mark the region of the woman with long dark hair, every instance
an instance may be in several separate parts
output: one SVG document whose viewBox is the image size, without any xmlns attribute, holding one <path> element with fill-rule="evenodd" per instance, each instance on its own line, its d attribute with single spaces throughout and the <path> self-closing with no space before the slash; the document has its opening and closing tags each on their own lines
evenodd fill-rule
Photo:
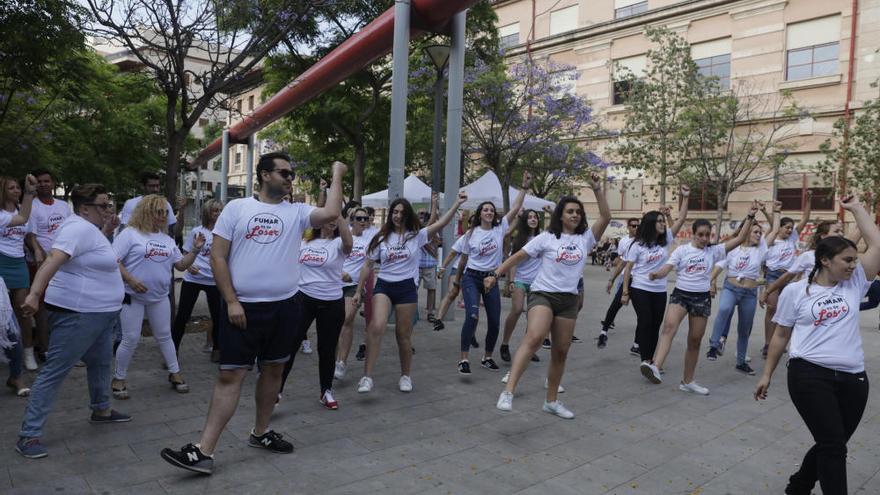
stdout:
<svg viewBox="0 0 880 495">
<path fill-rule="evenodd" d="M 806 453 L 798 471 L 790 477 L 785 493 L 789 495 L 808 495 L 818 480 L 824 494 L 847 494 L 847 443 L 858 426 L 867 403 L 869 387 L 859 326 L 859 304 L 880 269 L 880 233 L 871 216 L 856 198 L 848 197 L 841 200 L 841 206 L 852 214 L 869 248 L 860 257 L 854 242 L 838 236 L 827 237 L 817 244 L 814 256 L 814 265 L 807 278 L 789 285 L 782 291 L 774 320 L 777 324 L 770 346 L 765 367 L 754 393 L 755 400 L 766 399 L 774 371 L 787 345 L 789 349 L 788 374 L 788 389 L 792 402 L 813 436 L 815 443 Z"/>
<path fill-rule="evenodd" d="M 281 392 L 292 368 L 296 352 L 305 338 L 307 331 L 314 320 L 316 324 L 317 347 L 319 360 L 320 402 L 328 409 L 334 410 L 338 408 L 338 404 L 332 392 L 336 352 L 340 333 L 345 317 L 345 305 L 342 276 L 344 260 L 352 250 L 352 235 L 346 220 L 341 216 L 336 220 L 325 224 L 318 228 L 313 228 L 305 232 L 305 241 L 301 244 L 298 262 L 300 266 L 299 292 L 295 295 L 299 310 L 298 333 L 295 337 L 290 360 L 285 364 L 281 387 Z"/>
<path fill-rule="evenodd" d="M 359 303 L 361 291 L 377 260 L 380 268 L 372 298 L 373 307 L 367 330 L 366 356 L 363 377 L 359 380 L 358 392 L 363 393 L 371 392 L 373 385 L 372 372 L 379 353 L 379 348 L 392 307 L 396 316 L 396 333 L 401 370 L 401 375 L 398 385 L 401 392 L 412 392 L 411 366 L 412 356 L 411 335 L 418 298 L 416 283 L 418 276 L 419 250 L 425 245 L 452 220 L 458 207 L 466 201 L 467 195 L 459 192 L 458 198 L 451 208 L 434 223 L 422 228 L 409 201 L 402 198 L 395 199 L 389 206 L 390 214 L 378 234 L 371 240 L 367 250 L 367 260 L 361 270 L 358 286 L 353 297 L 355 306 Z"/>
<path fill-rule="evenodd" d="M 503 361 L 510 362 L 511 358 L 509 343 L 511 337 L 522 312 L 532 284 L 541 266 L 541 258 L 537 257 L 533 258 L 529 257 L 519 265 L 512 268 L 508 279 L 511 301 L 511 307 L 505 322 L 500 351 L 500 356 Z M 519 215 L 516 228 L 511 243 L 511 254 L 516 253 L 541 232 L 541 224 L 542 216 L 536 210 L 526 209 Z M 531 357 L 533 362 L 541 361 L 536 354 Z"/>
<path fill-rule="evenodd" d="M 176 316 L 172 330 L 172 338 L 174 346 L 178 353 L 187 323 L 200 293 L 204 290 L 212 323 L 211 335 L 213 344 L 211 351 L 211 362 L 217 362 L 219 358 L 220 343 L 219 338 L 219 325 L 221 298 L 214 279 L 210 261 L 210 255 L 213 236 L 212 232 L 216 222 L 223 208 L 223 203 L 215 199 L 211 199 L 203 205 L 202 212 L 201 225 L 194 228 L 184 242 L 182 252 L 186 254 L 195 249 L 196 240 L 202 237 L 205 241 L 201 248 L 197 250 L 196 259 L 183 276 Z"/>
<path fill-rule="evenodd" d="M 739 236 L 730 238 L 725 243 L 709 245 L 712 227 L 706 219 L 697 219 L 692 226 L 692 241 L 678 247 L 660 269 L 648 275 L 650 280 L 663 279 L 674 269 L 677 275 L 676 284 L 669 301 L 663 327 L 652 362 L 643 361 L 640 367 L 643 376 L 656 385 L 662 382 L 660 371 L 671 348 L 672 341 L 683 319 L 687 317 L 689 326 L 687 344 L 684 361 L 683 378 L 678 388 L 682 391 L 702 395 L 709 395 L 709 390 L 695 382 L 694 376 L 702 340 L 711 311 L 710 278 L 712 269 L 717 262 L 726 257 L 727 253 L 746 241 L 758 210 L 758 202 L 753 202 Z"/>
<path fill-rule="evenodd" d="M 637 317 L 636 336 L 635 340 L 638 351 L 642 362 L 649 362 L 653 357 L 666 308 L 667 298 L 667 277 L 652 279 L 648 276 L 662 267 L 668 260 L 674 240 L 686 220 L 688 209 L 689 188 L 683 185 L 680 190 L 681 202 L 678 218 L 672 225 L 667 225 L 671 220 L 668 206 L 659 211 L 655 210 L 645 213 L 639 223 L 634 241 L 622 256 L 625 263 L 621 296 L 621 304 L 626 305 L 631 299 Z"/>
<path fill-rule="evenodd" d="M 551 359 L 547 380 L 546 400 L 543 405 L 543 411 L 565 419 L 574 419 L 574 414 L 557 399 L 568 351 L 572 343 L 572 337 L 577 316 L 578 293 L 577 286 L 583 272 L 586 257 L 603 233 L 611 219 L 611 213 L 606 199 L 602 191 L 598 174 L 592 173 L 589 184 L 595 194 L 599 210 L 599 219 L 588 229 L 582 202 L 574 196 L 564 196 L 559 200 L 550 220 L 549 228 L 533 239 L 498 267 L 485 281 L 487 288 L 496 283 L 498 276 L 508 273 L 511 268 L 520 264 L 528 257 L 540 257 L 542 261 L 538 274 L 531 285 L 529 297 L 526 335 L 518 348 L 513 360 L 509 379 L 496 404 L 498 410 L 511 411 L 515 389 L 531 358 L 548 334 L 552 335 Z"/>
<path fill-rule="evenodd" d="M 479 315 L 481 297 L 485 308 L 488 326 L 481 366 L 491 371 L 498 371 L 499 368 L 492 357 L 500 326 L 500 292 L 497 286 L 484 287 L 483 281 L 487 277 L 494 274 L 492 270 L 500 265 L 503 259 L 503 250 L 504 238 L 510 230 L 510 226 L 523 204 L 526 192 L 531 182 L 531 175 L 525 171 L 520 192 L 511 204 L 508 212 L 502 217 L 498 214 L 495 206 L 490 200 L 480 203 L 470 221 L 470 229 L 464 233 L 463 254 L 467 256 L 467 262 L 462 276 L 461 285 L 465 307 L 465 315 L 461 331 L 460 348 L 460 359 L 458 363 L 458 373 L 465 375 L 471 374 L 469 359 L 469 350 L 476 331 Z"/>
</svg>

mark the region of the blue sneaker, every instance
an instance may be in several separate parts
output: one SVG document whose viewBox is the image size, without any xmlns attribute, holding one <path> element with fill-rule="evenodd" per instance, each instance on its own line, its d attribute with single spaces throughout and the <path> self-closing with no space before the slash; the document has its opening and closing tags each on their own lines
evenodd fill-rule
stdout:
<svg viewBox="0 0 880 495">
<path fill-rule="evenodd" d="M 20 437 L 16 444 L 15 450 L 24 457 L 30 459 L 37 459 L 47 457 L 48 453 L 47 449 L 42 445 L 39 437 Z"/>
</svg>

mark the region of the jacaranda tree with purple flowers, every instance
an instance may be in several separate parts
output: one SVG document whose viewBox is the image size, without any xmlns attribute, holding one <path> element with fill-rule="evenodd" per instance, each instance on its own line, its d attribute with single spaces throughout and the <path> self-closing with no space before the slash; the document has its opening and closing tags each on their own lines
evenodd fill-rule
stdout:
<svg viewBox="0 0 880 495">
<path fill-rule="evenodd" d="M 604 164 L 597 156 L 584 148 L 583 141 L 597 130 L 588 99 L 575 94 L 574 87 L 577 76 L 573 67 L 551 62 L 526 61 L 507 66 L 478 63 L 466 73 L 463 118 L 464 129 L 463 138 L 464 154 L 471 162 L 494 171 L 501 181 L 505 211 L 509 206 L 508 187 L 526 169 L 535 176 L 534 192 L 541 196 L 568 189 L 589 170 Z"/>
</svg>

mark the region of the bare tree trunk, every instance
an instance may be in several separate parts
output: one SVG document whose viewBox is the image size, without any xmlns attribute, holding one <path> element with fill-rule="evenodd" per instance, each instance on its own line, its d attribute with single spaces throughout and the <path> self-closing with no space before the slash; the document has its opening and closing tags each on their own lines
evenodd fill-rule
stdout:
<svg viewBox="0 0 880 495">
<path fill-rule="evenodd" d="M 167 199 L 172 205 L 176 205 L 176 199 L 178 188 L 177 184 L 179 171 L 181 150 L 183 146 L 182 140 L 178 138 L 177 133 L 172 131 L 171 135 L 169 136 L 165 170 L 166 174 L 165 183 L 165 194 Z"/>
<path fill-rule="evenodd" d="M 667 172 L 668 174 L 667 165 L 667 154 L 665 145 L 663 145 L 661 149 L 660 180 L 660 205 L 661 207 L 666 205 L 666 194 Z"/>
<path fill-rule="evenodd" d="M 719 183 L 718 188 L 717 199 L 718 203 L 716 209 L 716 242 L 721 242 L 723 215 L 727 198 L 725 197 L 726 195 L 723 191 L 721 186 Z"/>
</svg>

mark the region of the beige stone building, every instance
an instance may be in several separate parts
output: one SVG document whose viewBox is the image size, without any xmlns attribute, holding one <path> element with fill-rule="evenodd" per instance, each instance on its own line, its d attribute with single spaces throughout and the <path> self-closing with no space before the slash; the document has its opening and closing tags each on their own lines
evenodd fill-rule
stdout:
<svg viewBox="0 0 880 495">
<path fill-rule="evenodd" d="M 774 102 L 786 91 L 809 113 L 783 131 L 794 148 L 789 159 L 794 169 L 780 177 L 775 196 L 784 203 L 784 214 L 799 218 L 807 188 L 814 188 L 813 218 L 831 218 L 837 214 L 837 205 L 811 168 L 823 157 L 818 146 L 831 135 L 833 123 L 843 116 L 849 94 L 851 108 L 857 111 L 865 100 L 878 97 L 878 90 L 870 86 L 880 75 L 880 0 L 671 0 L 498 0 L 495 4 L 500 38 L 510 61 L 519 61 L 530 54 L 535 59 L 547 59 L 574 67 L 578 77 L 571 90 L 589 98 L 599 119 L 607 129 L 621 128 L 626 110 L 619 85 L 615 85 L 613 66 L 627 67 L 637 75 L 645 68 L 649 44 L 644 35 L 647 26 L 662 25 L 684 37 L 691 46 L 691 54 L 702 73 L 716 75 L 725 89 L 748 85 L 750 92 Z M 616 220 L 622 220 L 658 206 L 655 194 L 657 178 L 625 177 L 626 188 L 613 183 L 607 185 L 607 194 Z M 769 200 L 774 197 L 773 179 L 750 185 L 732 196 L 726 208 L 725 220 L 740 220 L 753 198 Z M 715 218 L 715 205 L 702 188 L 696 188 L 691 199 L 692 218 Z M 852 28 L 854 2 L 858 7 L 854 34 Z M 622 225 L 610 231 L 613 236 L 623 234 Z M 589 203 L 593 195 L 585 190 L 581 196 Z M 600 152 L 606 143 L 592 143 Z M 587 210 L 595 215 L 595 202 Z"/>
</svg>

